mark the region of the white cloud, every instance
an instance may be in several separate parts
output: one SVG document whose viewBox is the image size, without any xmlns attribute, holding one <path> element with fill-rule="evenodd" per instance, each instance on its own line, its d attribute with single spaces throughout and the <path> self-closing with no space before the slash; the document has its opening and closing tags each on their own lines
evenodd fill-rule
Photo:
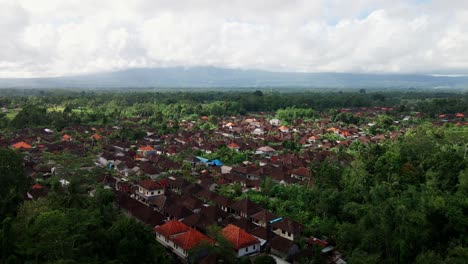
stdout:
<svg viewBox="0 0 468 264">
<path fill-rule="evenodd" d="M 404 0 L 358 0 L 352 1 L 330 0 L 306 0 L 296 1 L 280 0 L 228 1 L 190 0 L 184 1 L 152 0 L 40 0 L 0 0 L 0 77 L 47 76 L 74 74 L 137 67 L 180 66 L 210 65 L 224 67 L 253 68 L 287 71 L 389 72 L 462 73 L 468 70 L 468 5 L 467 1 L 434 0 L 430 1 Z"/>
</svg>

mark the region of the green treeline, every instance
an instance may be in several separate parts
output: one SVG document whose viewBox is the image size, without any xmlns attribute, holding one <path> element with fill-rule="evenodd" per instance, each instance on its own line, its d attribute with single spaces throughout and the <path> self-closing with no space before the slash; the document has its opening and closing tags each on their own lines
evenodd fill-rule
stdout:
<svg viewBox="0 0 468 264">
<path fill-rule="evenodd" d="M 396 115 L 400 113 L 420 112 L 432 118 L 440 114 L 447 113 L 468 112 L 468 93 L 404 92 L 311 92 L 281 93 L 276 91 L 270 92 L 154 92 L 64 92 L 50 90 L 38 96 L 0 96 L 0 106 L 7 107 L 9 112 L 0 114 L 0 129 L 9 127 L 19 129 L 37 126 L 60 130 L 65 127 L 80 124 L 107 125 L 115 125 L 123 119 L 141 118 L 140 124 L 150 125 L 167 133 L 175 132 L 178 122 L 182 120 L 195 120 L 202 116 L 209 116 L 214 124 L 217 117 L 237 115 L 243 115 L 253 112 L 275 112 L 287 122 L 291 122 L 297 118 L 308 119 L 315 117 L 315 111 L 328 112 L 335 115 L 338 108 L 388 106 L 396 107 L 392 113 Z M 355 122 L 357 118 L 345 115 L 336 117 L 336 121 L 342 121 L 348 123 Z M 164 123 L 168 120 L 175 121 L 175 130 Z"/>
</svg>

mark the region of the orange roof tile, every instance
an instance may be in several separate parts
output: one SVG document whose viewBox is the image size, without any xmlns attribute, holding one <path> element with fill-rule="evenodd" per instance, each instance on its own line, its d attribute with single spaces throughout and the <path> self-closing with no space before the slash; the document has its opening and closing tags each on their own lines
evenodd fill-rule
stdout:
<svg viewBox="0 0 468 264">
<path fill-rule="evenodd" d="M 16 143 L 12 145 L 13 148 L 18 149 L 22 148 L 25 149 L 31 149 L 32 147 L 32 146 L 23 141 Z"/>
<path fill-rule="evenodd" d="M 139 151 L 150 151 L 154 150 L 154 148 L 150 146 L 146 145 L 148 146 L 143 146 L 139 148 Z"/>
<path fill-rule="evenodd" d="M 167 222 L 160 226 L 154 228 L 154 231 L 164 236 L 165 237 L 169 237 L 173 235 L 182 233 L 186 232 L 191 229 L 190 228 L 190 227 L 183 223 L 177 220 L 172 220 Z"/>
<path fill-rule="evenodd" d="M 221 232 L 221 233 L 227 240 L 231 242 L 235 250 L 237 250 L 259 243 L 258 239 L 253 236 L 242 229 L 234 225 L 230 224 L 224 228 Z"/>
<path fill-rule="evenodd" d="M 103 138 L 98 134 L 96 133 L 90 137 L 91 139 L 100 140 Z"/>
<path fill-rule="evenodd" d="M 203 242 L 213 243 L 213 240 L 206 236 L 200 232 L 194 229 L 190 228 L 190 230 L 184 233 L 173 238 L 172 241 L 179 246 L 185 250 L 189 250 Z"/>
<path fill-rule="evenodd" d="M 226 146 L 229 148 L 237 149 L 240 148 L 238 144 L 234 143 L 231 143 Z"/>
</svg>

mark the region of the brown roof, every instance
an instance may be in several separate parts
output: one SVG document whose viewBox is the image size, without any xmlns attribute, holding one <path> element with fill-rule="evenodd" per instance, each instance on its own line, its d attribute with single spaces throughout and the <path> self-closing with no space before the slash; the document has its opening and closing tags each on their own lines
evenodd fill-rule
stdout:
<svg viewBox="0 0 468 264">
<path fill-rule="evenodd" d="M 158 182 L 151 180 L 141 180 L 138 185 L 143 188 L 147 190 L 152 190 L 163 189 L 163 186 Z"/>
<path fill-rule="evenodd" d="M 272 227 L 277 228 L 281 230 L 283 230 L 293 234 L 296 235 L 300 234 L 303 231 L 304 227 L 303 225 L 293 220 L 286 217 L 279 221 L 272 224 Z"/>
<path fill-rule="evenodd" d="M 251 218 L 255 220 L 260 221 L 267 223 L 270 222 L 270 221 L 278 218 L 278 216 L 269 211 L 265 209 L 262 210 L 252 215 L 251 214 Z"/>
<path fill-rule="evenodd" d="M 227 207 L 233 203 L 234 202 L 230 199 L 226 197 L 221 195 L 216 195 L 212 200 L 216 205 Z"/>
<path fill-rule="evenodd" d="M 126 194 L 121 192 L 117 192 L 116 199 L 118 205 L 132 215 L 141 221 L 153 227 L 164 223 L 165 217 L 160 213 L 155 211 L 149 207 L 133 199 Z"/>
<path fill-rule="evenodd" d="M 255 203 L 246 198 L 243 199 L 238 201 L 231 204 L 230 207 L 230 208 L 239 213 L 244 213 L 248 215 L 246 216 L 250 216 L 262 210 L 262 207 L 261 207 Z"/>
<path fill-rule="evenodd" d="M 280 236 L 275 236 L 271 241 L 271 245 L 270 243 L 271 248 L 282 253 L 286 255 L 290 252 L 289 251 L 294 244 L 294 242 L 284 238 Z"/>
<path fill-rule="evenodd" d="M 178 219 L 182 219 L 194 213 L 191 210 L 184 206 L 180 204 L 173 204 L 171 205 L 170 205 L 166 208 L 165 213 L 169 215 L 170 217 Z"/>
</svg>

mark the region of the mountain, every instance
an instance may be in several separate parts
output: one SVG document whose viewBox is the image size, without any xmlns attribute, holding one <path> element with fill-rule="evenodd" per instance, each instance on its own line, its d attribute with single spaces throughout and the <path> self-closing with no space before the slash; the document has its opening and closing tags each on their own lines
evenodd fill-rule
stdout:
<svg viewBox="0 0 468 264">
<path fill-rule="evenodd" d="M 453 77 L 416 74 L 364 74 L 342 73 L 310 73 L 288 72 L 274 72 L 258 70 L 252 70 L 230 69 L 210 67 L 195 67 L 189 68 L 174 67 L 170 68 L 139 68 L 108 72 L 74 76 L 39 78 L 10 78 L 0 79 L 0 88 L 146 88 L 151 87 L 170 88 L 174 87 L 181 88 L 245 87 L 292 87 L 315 88 L 435 88 L 466 89 L 468 85 L 468 77 L 464 76 Z"/>
</svg>

